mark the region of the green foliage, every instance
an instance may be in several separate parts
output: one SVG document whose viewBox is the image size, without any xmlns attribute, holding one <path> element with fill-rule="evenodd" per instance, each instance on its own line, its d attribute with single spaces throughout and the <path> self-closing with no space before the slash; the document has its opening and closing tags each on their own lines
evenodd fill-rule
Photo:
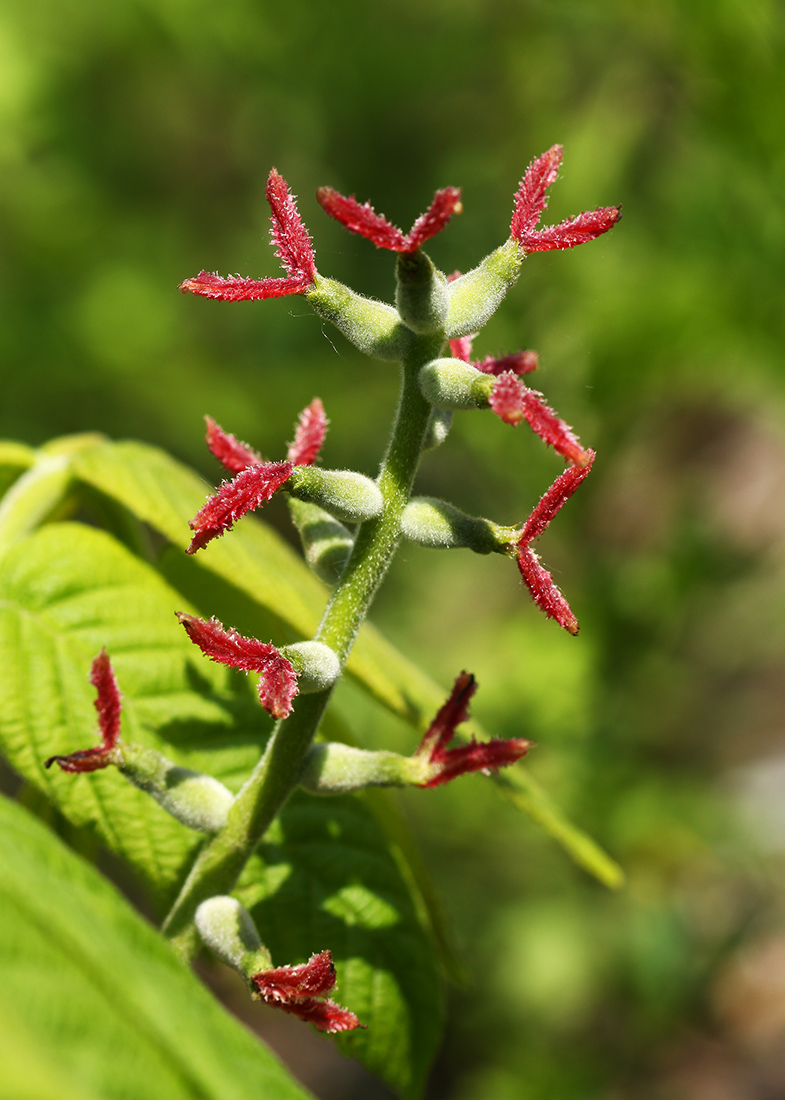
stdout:
<svg viewBox="0 0 785 1100">
<path fill-rule="evenodd" d="M 305 1100 L 307 1093 L 292 1081 L 275 1057 L 222 1009 L 157 934 L 105 880 L 24 810 L 3 798 L 0 803 L 3 843 L 0 847 L 0 899 L 3 915 L 0 955 L 4 986 L 3 1018 L 9 1014 L 11 1025 L 2 1042 L 4 1095 L 22 1100 L 150 1100 L 250 1100 L 263 1096 L 283 1100 Z"/>
<path fill-rule="evenodd" d="M 339 1042 L 345 1053 L 359 1059 L 405 1097 L 420 1097 L 440 1037 L 443 1012 L 440 976 L 431 944 L 423 938 L 408 886 L 390 853 L 390 840 L 358 798 L 347 797 L 326 799 L 300 794 L 292 797 L 248 866 L 235 892 L 263 931 L 274 961 L 306 959 L 314 944 L 330 943 L 338 972 L 338 1000 L 354 1011 L 368 1028 L 342 1036 Z"/>
</svg>

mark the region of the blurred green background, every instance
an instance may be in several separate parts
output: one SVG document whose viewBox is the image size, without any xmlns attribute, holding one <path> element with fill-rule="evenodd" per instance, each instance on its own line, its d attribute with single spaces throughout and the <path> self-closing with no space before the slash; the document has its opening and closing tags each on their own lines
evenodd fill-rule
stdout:
<svg viewBox="0 0 785 1100">
<path fill-rule="evenodd" d="M 391 296 L 392 260 L 325 218 L 313 195 L 322 182 L 358 195 L 407 229 L 438 186 L 462 185 L 465 211 L 429 249 L 444 270 L 467 269 L 506 237 L 515 186 L 530 159 L 558 140 L 566 146 L 563 178 L 553 188 L 548 221 L 623 200 L 626 217 L 612 234 L 575 252 L 532 255 L 510 297 L 474 346 L 479 355 L 532 347 L 541 352 L 540 388 L 599 455 L 593 474 L 540 547 L 583 624 L 576 641 L 535 611 L 509 562 L 404 548 L 376 608 L 376 623 L 446 685 L 466 666 L 481 682 L 474 712 L 495 735 L 528 735 L 540 743 L 529 765 L 562 805 L 626 866 L 628 888 L 612 895 L 571 866 L 559 850 L 479 779 L 403 799 L 463 953 L 468 984 L 452 992 L 450 1023 L 428 1094 L 432 1100 L 771 1100 L 785 1095 L 785 658 L 785 381 L 782 370 L 785 231 L 785 9 L 775 0 L 572 0 L 391 0 L 375 9 L 357 0 L 221 0 L 2 0 L 0 4 L 0 276 L 3 298 L 1 435 L 33 443 L 85 428 L 156 442 L 215 477 L 201 440 L 205 411 L 271 457 L 279 457 L 297 411 L 318 393 L 332 420 L 324 461 L 374 473 L 395 395 L 395 371 L 362 359 L 297 298 L 230 306 L 178 295 L 177 282 L 202 268 L 250 275 L 279 274 L 267 237 L 266 173 L 274 163 L 295 188 L 323 271 L 375 296 Z M 419 489 L 508 524 L 521 520 L 561 466 L 529 432 L 467 413 L 423 467 Z M 412 737 L 347 689 L 342 696 L 357 736 L 369 745 L 410 748 Z M 299 1069 L 323 1098 L 372 1095 L 317 1046 Z M 284 510 L 270 507 L 269 518 L 284 530 Z"/>
</svg>

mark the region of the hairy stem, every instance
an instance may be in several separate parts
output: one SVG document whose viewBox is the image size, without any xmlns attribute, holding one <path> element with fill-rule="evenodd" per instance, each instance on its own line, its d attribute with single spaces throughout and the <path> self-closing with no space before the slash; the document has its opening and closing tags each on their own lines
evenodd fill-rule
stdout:
<svg viewBox="0 0 785 1100">
<path fill-rule="evenodd" d="M 201 851 L 162 929 L 186 958 L 192 958 L 199 946 L 193 917 L 199 904 L 213 896 L 230 892 L 265 831 L 297 785 L 306 755 L 331 695 L 331 689 L 298 698 L 292 715 L 277 724 L 262 758 L 230 808 L 225 826 Z M 442 333 L 414 338 L 402 367 L 402 386 L 392 437 L 377 480 L 385 503 L 380 514 L 360 527 L 349 562 L 326 610 L 314 639 L 331 646 L 343 665 L 397 548 L 401 533 L 401 516 L 411 494 L 431 410 L 419 389 L 418 376 L 421 366 L 439 354 L 445 338 Z"/>
</svg>

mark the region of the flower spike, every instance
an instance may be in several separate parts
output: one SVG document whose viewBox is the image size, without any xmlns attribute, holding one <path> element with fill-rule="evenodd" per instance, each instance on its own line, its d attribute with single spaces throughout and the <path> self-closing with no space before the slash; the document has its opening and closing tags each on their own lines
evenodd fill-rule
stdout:
<svg viewBox="0 0 785 1100">
<path fill-rule="evenodd" d="M 211 660 L 243 671 L 260 673 L 258 692 L 262 707 L 276 718 L 286 718 L 291 712 L 293 699 L 298 693 L 297 676 L 292 665 L 275 647 L 252 638 L 247 638 L 232 629 L 226 629 L 215 617 L 208 621 L 180 611 L 176 616 L 190 638 Z"/>
<path fill-rule="evenodd" d="M 286 966 L 262 971 L 252 975 L 249 980 L 257 995 L 268 1004 L 315 1025 L 318 1030 L 329 1033 L 335 1033 L 362 1027 L 356 1015 L 331 1000 L 316 1000 L 333 990 L 336 984 L 335 969 L 330 951 L 326 950 L 312 956 L 307 963 L 296 966 Z"/>
<path fill-rule="evenodd" d="M 266 195 L 272 211 L 271 220 L 272 224 L 271 235 L 278 257 L 287 273 L 287 277 L 269 277 L 258 280 L 236 276 L 225 278 L 204 271 L 180 284 L 179 290 L 215 300 L 232 301 L 265 299 L 304 293 L 313 285 L 316 275 L 315 259 L 310 237 L 301 219 L 293 197 L 284 178 L 273 167 L 267 180 Z"/>
<path fill-rule="evenodd" d="M 372 241 L 377 247 L 404 254 L 413 252 L 445 228 L 453 215 L 461 213 L 460 189 L 451 187 L 437 191 L 428 210 L 417 218 L 409 234 L 405 234 L 382 215 L 377 214 L 369 203 L 360 204 L 354 196 L 345 197 L 329 186 L 317 189 L 317 199 L 325 211 L 347 229 Z"/>
<path fill-rule="evenodd" d="M 549 617 L 553 618 L 571 634 L 576 635 L 579 629 L 579 624 L 569 605 L 530 545 L 533 540 L 541 535 L 555 516 L 590 472 L 595 456 L 594 452 L 589 450 L 586 465 L 568 467 L 554 482 L 538 503 L 525 523 L 515 547 L 515 553 L 521 575 L 535 602 Z"/>
<path fill-rule="evenodd" d="M 74 773 L 85 773 L 103 769 L 113 763 L 113 751 L 118 743 L 120 728 L 121 696 L 107 651 L 104 648 L 92 663 L 90 680 L 98 692 L 94 703 L 98 716 L 99 727 L 102 738 L 102 744 L 86 750 L 82 750 L 66 755 L 55 755 L 45 761 L 45 766 L 48 770 L 55 761 L 63 771 Z"/>
<path fill-rule="evenodd" d="M 621 207 L 605 207 L 584 213 L 553 226 L 536 229 L 540 217 L 547 205 L 547 190 L 557 177 L 563 154 L 563 146 L 555 145 L 544 154 L 532 161 L 519 185 L 511 226 L 511 237 L 519 242 L 525 252 L 568 249 L 596 238 L 611 229 L 621 217 Z"/>
<path fill-rule="evenodd" d="M 490 407 L 504 422 L 516 426 L 524 420 L 549 445 L 570 462 L 579 467 L 587 466 L 591 452 L 582 447 L 578 438 L 567 424 L 545 403 L 541 394 L 525 386 L 510 370 L 499 375 L 489 399 Z"/>
<path fill-rule="evenodd" d="M 432 788 L 449 781 L 463 774 L 509 765 L 526 755 L 532 743 L 524 739 L 494 739 L 480 744 L 473 739 L 468 743 L 452 749 L 447 748 L 455 733 L 457 726 L 467 719 L 469 702 L 476 690 L 477 685 L 473 676 L 464 671 L 457 678 L 449 697 L 437 714 L 414 755 L 414 759 L 426 757 L 433 770 L 428 780 L 417 785 L 426 788 Z"/>
</svg>

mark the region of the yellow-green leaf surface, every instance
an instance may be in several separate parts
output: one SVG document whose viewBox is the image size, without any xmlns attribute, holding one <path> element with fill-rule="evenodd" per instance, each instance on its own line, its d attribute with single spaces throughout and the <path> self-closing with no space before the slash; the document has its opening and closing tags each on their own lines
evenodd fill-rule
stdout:
<svg viewBox="0 0 785 1100">
<path fill-rule="evenodd" d="M 12 1100 L 306 1100 L 307 1095 L 270 1052 L 218 1004 L 157 934 L 103 878 L 20 806 L 0 800 L 0 910 L 2 914 L 0 957 L 3 985 L 0 1033 L 8 1016 L 11 1030 L 0 1041 L 0 1096 Z"/>
<path fill-rule="evenodd" d="M 156 747 L 172 759 L 211 774 L 237 789 L 255 764 L 271 726 L 246 676 L 210 663 L 190 641 L 172 613 L 184 600 L 153 569 L 105 533 L 79 524 L 50 524 L 8 549 L 0 565 L 0 742 L 12 765 L 51 800 L 72 823 L 91 826 L 106 844 L 132 865 L 159 895 L 168 900 L 186 872 L 200 840 L 112 768 L 83 776 L 43 769 L 46 757 L 85 747 L 96 741 L 93 691 L 87 678 L 92 656 L 105 644 L 111 656 L 123 696 L 123 737 Z M 304 797 L 283 812 L 284 829 L 298 823 L 298 845 L 286 848 L 286 884 L 255 858 L 245 873 L 246 885 L 264 880 L 266 903 L 260 930 L 266 940 L 268 927 L 298 929 L 304 934 L 278 955 L 281 962 L 296 961 L 326 947 L 337 950 L 343 963 L 342 992 L 373 1021 L 373 1038 L 358 1043 L 352 1053 L 412 1096 L 435 1052 L 440 1020 L 440 984 L 433 946 L 389 840 L 360 800 Z M 324 863 L 324 875 L 314 878 L 313 850 Z M 345 906 L 346 892 L 357 899 L 364 916 Z M 425 991 L 412 978 L 412 959 L 427 984 Z M 293 909 L 291 891 L 294 883 L 304 883 Z M 331 911 L 327 926 L 318 918 Z"/>
<path fill-rule="evenodd" d="M 133 865 L 164 900 L 172 896 L 201 837 L 182 826 L 113 769 L 80 776 L 43 768 L 47 757 L 87 747 L 97 740 L 93 689 L 87 679 L 92 658 L 105 646 L 110 654 L 123 694 L 122 736 L 158 749 L 180 764 L 208 771 L 236 787 L 252 767 L 271 727 L 247 680 L 202 658 L 177 622 L 173 611 L 184 602 L 153 570 L 105 533 L 79 524 L 49 524 L 12 546 L 0 561 L 0 746 L 15 769 L 38 788 L 75 824 L 93 826 L 102 841 Z"/>
<path fill-rule="evenodd" d="M 303 961 L 313 952 L 329 945 L 334 955 L 338 976 L 337 1000 L 354 1011 L 368 1028 L 340 1037 L 343 1050 L 390 1083 L 405 1098 L 420 1096 L 439 1040 L 442 1017 L 441 981 L 429 940 L 423 936 L 410 894 L 378 822 L 359 799 L 349 797 L 325 799 L 298 793 L 287 803 L 246 869 L 236 893 L 252 913 L 276 964 Z"/>
<path fill-rule="evenodd" d="M 256 518 L 246 516 L 229 536 L 216 540 L 196 556 L 196 568 L 208 572 L 251 598 L 264 614 L 263 622 L 280 624 L 279 642 L 312 636 L 327 598 L 326 590 L 285 542 Z M 98 490 L 117 501 L 183 551 L 189 542 L 188 522 L 203 503 L 209 488 L 196 474 L 160 450 L 139 442 L 107 443 L 79 454 L 74 460 L 74 474 Z M 423 731 L 448 694 L 367 623 L 361 630 L 347 666 L 347 673 L 388 710 Z M 585 833 L 570 822 L 531 778 L 521 765 L 514 770 L 513 788 L 504 789 L 513 802 L 547 830 L 583 868 L 608 885 L 618 885 L 624 879 L 620 868 Z M 488 735 L 473 721 L 466 725 L 467 732 L 483 738 Z M 182 565 L 173 567 L 179 575 L 191 567 Z"/>
</svg>

